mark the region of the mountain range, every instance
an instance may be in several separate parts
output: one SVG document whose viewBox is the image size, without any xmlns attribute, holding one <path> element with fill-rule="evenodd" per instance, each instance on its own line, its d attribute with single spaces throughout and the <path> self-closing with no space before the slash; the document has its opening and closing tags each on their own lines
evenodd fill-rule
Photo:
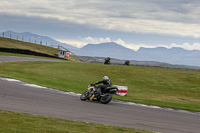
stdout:
<svg viewBox="0 0 200 133">
<path fill-rule="evenodd" d="M 138 51 L 134 51 L 130 49 L 124 47 L 120 45 L 113 42 L 109 43 L 95 44 L 89 44 L 78 50 L 74 50 L 75 53 L 79 55 L 87 56 L 106 57 L 110 57 L 118 59 L 128 60 L 147 61 L 152 61 L 163 62 L 173 64 L 185 65 L 200 66 L 200 51 L 198 50 L 191 50 L 191 51 L 176 47 L 174 47 L 170 49 L 168 49 L 164 47 L 151 48 L 147 48 L 141 47 Z"/>
<path fill-rule="evenodd" d="M 130 59 L 134 56 L 136 52 L 130 49 L 124 47 L 120 45 L 113 42 L 111 42 L 109 43 L 93 44 L 89 44 L 85 46 L 80 49 L 76 50 L 71 50 L 75 53 L 82 56 L 105 57 L 109 57 L 119 59 Z"/>
<path fill-rule="evenodd" d="M 10 34 L 12 34 L 12 38 L 16 37 L 18 34 L 18 41 L 20 38 L 19 36 L 23 36 L 25 41 L 29 42 L 27 41 L 34 42 L 36 39 L 39 43 L 39 40 L 43 42 L 44 44 L 42 45 L 52 44 L 56 46 L 59 45 L 64 47 L 68 49 L 74 53 L 81 56 L 103 57 L 108 57 L 125 60 L 148 61 L 152 61 L 163 62 L 172 64 L 187 65 L 196 66 L 200 66 L 200 50 L 186 50 L 181 48 L 175 47 L 174 47 L 170 49 L 163 47 L 151 48 L 147 48 L 141 47 L 138 51 L 134 51 L 130 49 L 124 47 L 120 45 L 113 42 L 97 44 L 89 44 L 81 48 L 78 48 L 68 44 L 62 43 L 59 42 L 46 36 L 41 36 L 28 32 L 18 33 L 10 31 L 6 31 L 8 32 L 4 32 L 4 37 L 10 37 Z M 2 32 L 1 35 L 3 34 Z"/>
</svg>

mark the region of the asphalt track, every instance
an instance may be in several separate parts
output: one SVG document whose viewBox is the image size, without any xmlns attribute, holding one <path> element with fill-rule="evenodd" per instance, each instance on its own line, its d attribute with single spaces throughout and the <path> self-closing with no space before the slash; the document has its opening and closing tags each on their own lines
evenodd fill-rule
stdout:
<svg viewBox="0 0 200 133">
<path fill-rule="evenodd" d="M 113 101 L 110 103 L 105 105 L 97 102 L 81 101 L 77 95 L 75 96 L 57 92 L 50 89 L 44 89 L 32 86 L 22 85 L 27 83 L 9 82 L 10 81 L 0 79 L 0 109 L 13 111 L 18 112 L 22 112 L 39 115 L 56 117 L 61 118 L 74 120 L 86 122 L 90 122 L 101 123 L 106 125 L 110 125 L 133 128 L 141 129 L 158 132 L 169 133 L 200 133 L 200 114 L 198 113 L 179 112 L 175 111 L 138 106 L 126 104 L 123 104 Z"/>
</svg>

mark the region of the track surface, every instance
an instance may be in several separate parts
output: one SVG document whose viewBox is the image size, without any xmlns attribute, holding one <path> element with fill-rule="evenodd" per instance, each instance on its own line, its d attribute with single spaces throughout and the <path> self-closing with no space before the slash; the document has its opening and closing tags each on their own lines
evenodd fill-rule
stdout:
<svg viewBox="0 0 200 133">
<path fill-rule="evenodd" d="M 107 125 L 111 125 L 118 126 L 148 130 L 157 132 L 172 133 L 200 133 L 200 115 L 198 114 L 183 113 L 150 108 L 136 106 L 123 104 L 112 102 L 106 105 L 95 102 L 85 101 L 81 101 L 78 96 L 74 96 L 57 93 L 53 91 L 39 88 L 25 86 L 14 82 L 9 82 L 5 80 L 0 79 L 0 109 L 9 110 L 11 111 L 22 112 L 39 115 L 56 117 L 61 118 L 75 120 L 79 121 L 101 123 Z"/>
</svg>

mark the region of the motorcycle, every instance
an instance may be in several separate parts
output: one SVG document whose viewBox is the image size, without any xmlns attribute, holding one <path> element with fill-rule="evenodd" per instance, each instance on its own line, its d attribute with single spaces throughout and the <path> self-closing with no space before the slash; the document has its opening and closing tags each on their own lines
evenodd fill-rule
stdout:
<svg viewBox="0 0 200 133">
<path fill-rule="evenodd" d="M 108 64 L 109 66 L 110 62 L 110 57 L 109 57 L 105 59 L 104 64 Z"/>
<path fill-rule="evenodd" d="M 88 90 L 83 93 L 80 97 L 81 100 L 84 101 L 88 100 L 93 101 L 98 101 L 102 103 L 102 104 L 106 104 L 110 102 L 112 99 L 112 95 L 116 95 L 118 90 L 119 89 L 115 86 L 108 87 L 102 91 L 97 90 L 98 86 L 94 86 L 90 85 L 88 86 Z"/>
</svg>

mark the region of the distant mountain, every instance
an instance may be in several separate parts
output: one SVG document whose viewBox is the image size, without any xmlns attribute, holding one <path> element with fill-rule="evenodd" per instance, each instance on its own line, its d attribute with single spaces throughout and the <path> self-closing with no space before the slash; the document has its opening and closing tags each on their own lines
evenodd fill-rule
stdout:
<svg viewBox="0 0 200 133">
<path fill-rule="evenodd" d="M 198 50 L 191 50 L 191 51 L 176 47 L 169 49 L 162 47 L 158 47 L 156 48 L 140 48 L 137 52 L 138 56 L 137 59 L 140 60 L 155 61 L 164 62 L 168 63 L 175 64 L 189 65 L 200 66 L 200 51 Z"/>
<path fill-rule="evenodd" d="M 120 45 L 113 42 L 108 43 L 94 44 L 89 44 L 85 46 L 79 50 L 74 51 L 76 54 L 84 56 L 91 56 L 95 57 L 93 56 L 104 57 L 110 57 L 114 58 L 121 59 L 127 58 L 130 59 L 134 56 L 135 52 L 135 51 L 132 50 L 124 47 Z"/>
<path fill-rule="evenodd" d="M 28 32 L 19 33 L 11 31 L 5 31 L 7 32 L 0 33 L 2 37 L 4 33 L 4 37 L 15 39 L 27 42 L 28 42 L 39 44 L 46 45 L 50 46 L 49 45 L 56 47 L 59 45 L 71 50 L 72 49 L 78 49 L 78 48 L 68 44 L 62 43 L 46 36 L 42 36 Z"/>
<path fill-rule="evenodd" d="M 79 55 L 83 56 L 102 57 L 109 57 L 119 59 L 127 60 L 147 61 L 151 61 L 164 62 L 172 64 L 188 65 L 195 66 L 200 66 L 200 51 L 198 50 L 193 50 L 191 51 L 176 47 L 169 49 L 163 47 L 151 48 L 145 48 L 141 47 L 137 52 L 134 51 L 124 47 L 118 44 L 112 42 L 112 43 L 91 44 L 89 44 L 85 46 L 79 50 L 75 50 L 74 52 Z"/>
<path fill-rule="evenodd" d="M 145 48 L 141 47 L 137 52 L 139 54 L 145 55 L 143 54 L 145 54 L 157 56 L 160 55 L 167 55 L 165 54 L 169 55 L 173 56 L 171 55 L 177 55 L 178 53 L 179 57 L 181 55 L 185 56 L 183 55 L 186 55 L 190 53 L 190 51 L 180 48 L 176 47 L 169 49 L 163 47 L 151 48 Z"/>
</svg>

